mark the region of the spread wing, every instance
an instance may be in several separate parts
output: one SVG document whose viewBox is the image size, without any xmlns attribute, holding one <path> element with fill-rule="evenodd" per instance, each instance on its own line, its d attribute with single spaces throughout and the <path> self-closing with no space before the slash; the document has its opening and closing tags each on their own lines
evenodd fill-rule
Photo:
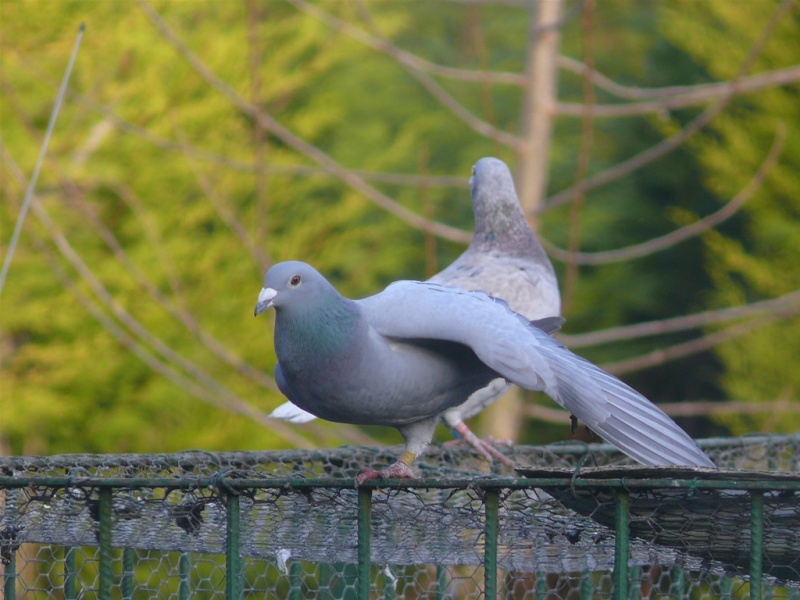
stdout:
<svg viewBox="0 0 800 600">
<path fill-rule="evenodd" d="M 470 292 L 430 283 L 402 281 L 391 285 L 380 294 L 358 301 L 369 324 L 377 333 L 391 338 L 434 339 L 454 341 L 469 346 L 484 363 L 509 381 L 527 389 L 543 391 L 605 439 L 636 460 L 646 465 L 691 465 L 715 467 L 687 434 L 664 413 L 643 396 L 621 381 L 588 361 L 576 355 L 521 316 L 512 312 L 504 302 L 480 292 Z"/>
</svg>

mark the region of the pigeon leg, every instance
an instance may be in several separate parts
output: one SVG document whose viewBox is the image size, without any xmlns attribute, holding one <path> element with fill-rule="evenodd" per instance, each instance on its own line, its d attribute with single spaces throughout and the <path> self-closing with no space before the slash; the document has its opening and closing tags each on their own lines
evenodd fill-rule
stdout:
<svg viewBox="0 0 800 600">
<path fill-rule="evenodd" d="M 495 448 L 493 444 L 511 445 L 511 442 L 506 440 L 484 440 L 477 437 L 467 426 L 463 421 L 459 421 L 451 427 L 464 442 L 470 444 L 473 448 L 490 462 L 496 460 L 504 465 L 509 466 L 513 463 Z M 457 444 L 460 440 L 455 441 Z"/>
<path fill-rule="evenodd" d="M 409 465 L 414 461 L 416 457 L 413 453 L 406 451 L 397 462 L 379 471 L 368 467 L 360 471 L 356 478 L 357 485 L 361 485 L 366 481 L 372 479 L 414 479 L 416 478 Z"/>
</svg>

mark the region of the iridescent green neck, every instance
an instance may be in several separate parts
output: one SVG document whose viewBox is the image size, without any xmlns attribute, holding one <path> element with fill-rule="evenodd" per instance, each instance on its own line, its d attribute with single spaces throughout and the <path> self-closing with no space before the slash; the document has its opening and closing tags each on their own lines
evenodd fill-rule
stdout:
<svg viewBox="0 0 800 600">
<path fill-rule="evenodd" d="M 322 361 L 328 362 L 334 357 L 343 357 L 348 351 L 357 337 L 359 328 L 364 326 L 359 317 L 360 311 L 356 303 L 340 296 L 321 296 L 313 306 L 305 306 L 303 311 L 292 310 L 291 306 L 280 310 L 277 315 L 275 330 L 276 351 L 282 364 L 292 363 L 300 365 Z"/>
</svg>

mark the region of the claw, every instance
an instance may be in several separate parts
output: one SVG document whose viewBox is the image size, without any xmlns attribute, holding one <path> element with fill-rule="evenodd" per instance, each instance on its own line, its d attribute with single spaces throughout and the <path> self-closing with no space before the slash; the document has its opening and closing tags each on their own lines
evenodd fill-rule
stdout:
<svg viewBox="0 0 800 600">
<path fill-rule="evenodd" d="M 355 479 L 358 486 L 362 485 L 365 481 L 373 479 L 416 479 L 416 477 L 408 465 L 401 461 L 397 461 L 388 467 L 378 471 L 368 467 L 361 470 Z"/>
<path fill-rule="evenodd" d="M 368 467 L 361 470 L 356 477 L 356 482 L 357 486 L 362 485 L 365 481 L 373 479 L 379 479 L 381 476 L 380 472 Z"/>
</svg>

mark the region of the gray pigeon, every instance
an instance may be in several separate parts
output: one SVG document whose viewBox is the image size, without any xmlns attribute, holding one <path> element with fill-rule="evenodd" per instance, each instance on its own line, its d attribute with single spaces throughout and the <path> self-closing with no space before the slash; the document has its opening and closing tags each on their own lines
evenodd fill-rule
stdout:
<svg viewBox="0 0 800 600">
<path fill-rule="evenodd" d="M 510 171 L 504 162 L 496 158 L 488 157 L 480 160 L 474 165 L 470 184 L 475 220 L 475 233 L 467 250 L 451 265 L 431 278 L 430 282 L 457 287 L 467 290 L 480 290 L 506 301 L 511 308 L 533 321 L 560 315 L 560 298 L 557 280 L 552 266 L 546 254 L 528 225 L 519 203 Z M 463 421 L 474 416 L 501 397 L 510 387 L 504 379 L 497 379 L 484 388 L 474 393 L 465 403 L 447 410 L 442 416 L 448 427 L 490 460 L 495 458 L 507 464 L 508 460 L 488 443 L 478 438 Z M 276 408 L 270 416 L 298 423 L 315 419 L 313 415 L 288 402 Z M 559 322 L 554 320 L 539 323 L 549 334 Z"/>
<path fill-rule="evenodd" d="M 474 167 L 470 185 L 475 217 L 475 230 L 472 241 L 466 251 L 446 269 L 429 279 L 430 282 L 472 290 L 479 290 L 506 301 L 511 309 L 531 320 L 539 320 L 560 315 L 560 297 L 557 280 L 551 262 L 529 226 L 520 206 L 511 173 L 506 164 L 498 159 L 489 157 L 479 160 Z M 465 424 L 464 420 L 473 417 L 500 398 L 511 386 L 503 378 L 474 393 L 465 403 L 446 411 L 442 417 L 448 426 L 485 456 L 490 454 L 503 462 L 508 461 L 489 444 L 479 439 Z"/>
<path fill-rule="evenodd" d="M 336 422 L 392 426 L 399 430 L 407 447 L 398 461 L 380 472 L 365 468 L 356 479 L 359 484 L 370 478 L 414 477 L 409 467 L 431 441 L 436 424 L 445 411 L 464 403 L 470 395 L 500 377 L 527 389 L 543 391 L 613 445 L 645 465 L 678 465 L 715 466 L 694 441 L 657 407 L 621 381 L 573 353 L 499 300 L 486 294 L 424 282 L 403 281 L 392 284 L 380 293 L 358 301 L 345 298 L 320 274 L 306 263 L 294 261 L 276 264 L 267 273 L 254 311 L 256 315 L 273 306 L 276 311 L 274 343 L 278 361 L 274 372 L 279 389 L 294 404 L 320 418 Z"/>
</svg>

